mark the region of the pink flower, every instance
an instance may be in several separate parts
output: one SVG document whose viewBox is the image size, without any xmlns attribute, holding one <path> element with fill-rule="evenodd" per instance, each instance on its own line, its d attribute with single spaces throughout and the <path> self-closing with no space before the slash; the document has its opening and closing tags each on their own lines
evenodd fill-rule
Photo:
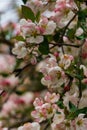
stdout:
<svg viewBox="0 0 87 130">
<path fill-rule="evenodd" d="M 19 81 L 19 79 L 13 75 L 10 76 L 5 79 L 5 82 L 9 83 L 9 86 L 13 87 L 17 85 L 18 85 Z"/>
<path fill-rule="evenodd" d="M 72 55 L 65 54 L 61 56 L 60 57 L 59 66 L 62 68 L 67 69 L 71 64 L 73 60 L 74 59 Z"/>
<path fill-rule="evenodd" d="M 40 98 L 36 98 L 33 103 L 33 105 L 36 107 L 44 105 L 43 104 L 43 100 Z"/>
<path fill-rule="evenodd" d="M 36 121 L 41 122 L 47 119 L 50 119 L 52 116 L 53 118 L 53 116 L 56 111 L 57 108 L 54 103 L 52 106 L 50 103 L 45 103 L 40 106 L 36 106 L 35 109 L 36 110 L 31 113 L 32 117 L 34 117 Z"/>
<path fill-rule="evenodd" d="M 83 69 L 84 76 L 87 77 L 87 70 L 86 66 L 82 65 L 80 65 L 80 69 Z"/>
<path fill-rule="evenodd" d="M 43 35 L 52 35 L 54 32 L 56 28 L 56 23 L 54 21 L 50 20 L 46 19 L 48 18 L 45 18 L 41 19 L 41 21 L 39 23 L 40 30 Z"/>
<path fill-rule="evenodd" d="M 8 73 L 12 72 L 15 66 L 16 62 L 15 58 L 12 56 L 5 54 L 7 55 L 3 54 L 4 55 L 0 54 L 0 73 Z"/>
<path fill-rule="evenodd" d="M 12 101 L 8 100 L 8 102 L 6 102 L 3 106 L 2 113 L 0 114 L 4 114 L 6 116 L 11 112 L 15 111 L 13 110 L 17 108 L 17 105 Z"/>
<path fill-rule="evenodd" d="M 52 94 L 48 92 L 47 93 L 45 96 L 45 101 L 49 103 L 56 103 L 59 99 L 60 98 L 59 94 L 53 93 Z"/>
<path fill-rule="evenodd" d="M 84 118 L 84 114 L 82 114 L 78 115 L 78 116 L 75 120 L 76 130 L 87 130 L 87 118 Z"/>
<path fill-rule="evenodd" d="M 44 39 L 43 36 L 40 35 L 40 30 L 38 29 L 38 25 L 35 23 L 34 23 L 30 20 L 21 19 L 20 24 L 20 28 L 23 34 L 23 37 L 26 38 L 27 42 L 30 43 L 39 43 L 43 42 Z"/>
<path fill-rule="evenodd" d="M 53 123 L 58 124 L 62 123 L 63 121 L 64 123 L 65 116 L 63 112 L 58 113 L 60 114 L 55 114 L 53 119 Z"/>
<path fill-rule="evenodd" d="M 53 123 L 51 125 L 52 130 L 66 130 L 65 127 L 64 123 L 57 124 Z"/>
<path fill-rule="evenodd" d="M 24 100 L 22 101 L 27 105 L 31 104 L 34 98 L 34 93 L 30 92 L 28 92 L 24 93 L 24 94 L 20 96 L 20 100 Z"/>
<path fill-rule="evenodd" d="M 19 127 L 18 130 L 40 130 L 40 125 L 36 122 L 32 122 L 34 123 L 26 123 L 22 126 Z"/>
<path fill-rule="evenodd" d="M 20 41 L 19 42 L 14 45 L 16 46 L 12 49 L 12 53 L 18 56 L 16 57 L 18 58 L 21 59 L 19 58 L 24 58 L 27 54 L 27 48 L 25 47 L 25 43 L 26 42 Z"/>
<path fill-rule="evenodd" d="M 69 100 L 71 102 L 76 106 L 77 106 L 78 100 L 78 94 L 77 93 L 71 94 L 68 92 L 66 92 L 64 97 L 63 98 L 63 102 L 64 104 L 67 108 L 69 111 Z"/>
<path fill-rule="evenodd" d="M 31 112 L 31 116 L 36 120 L 34 121 L 41 122 L 47 119 L 46 116 L 46 109 L 45 109 L 41 107 L 41 109 L 39 106 L 37 110 L 36 108 L 36 110 Z"/>
</svg>

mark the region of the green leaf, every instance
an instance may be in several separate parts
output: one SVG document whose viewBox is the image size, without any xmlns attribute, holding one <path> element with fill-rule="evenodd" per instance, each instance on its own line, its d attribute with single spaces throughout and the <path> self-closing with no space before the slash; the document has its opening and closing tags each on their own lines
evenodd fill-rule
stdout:
<svg viewBox="0 0 87 130">
<path fill-rule="evenodd" d="M 51 35 L 46 35 L 47 37 L 48 42 L 51 42 L 53 40 L 53 36 Z"/>
<path fill-rule="evenodd" d="M 84 40 L 85 38 L 85 36 L 83 35 L 79 35 L 81 36 L 77 36 L 75 37 L 79 40 Z"/>
<path fill-rule="evenodd" d="M 69 102 L 69 105 L 70 111 L 74 111 L 78 109 L 77 108 L 73 103 Z"/>
<path fill-rule="evenodd" d="M 57 31 L 53 37 L 54 41 L 57 42 L 59 41 L 60 36 L 61 32 L 60 34 L 61 31 L 58 31 L 58 33 Z"/>
<path fill-rule="evenodd" d="M 87 14 L 86 15 L 85 10 L 80 10 L 78 13 L 78 18 L 79 22 L 86 22 L 86 18 Z"/>
<path fill-rule="evenodd" d="M 12 38 L 15 39 L 19 41 L 25 41 L 25 39 L 21 36 L 16 36 Z"/>
<path fill-rule="evenodd" d="M 57 104 L 61 109 L 64 109 L 63 101 L 61 100 L 62 101 L 58 101 Z"/>
<path fill-rule="evenodd" d="M 76 1 L 83 2 L 84 2 L 84 0 L 78 0 Z"/>
<path fill-rule="evenodd" d="M 85 108 L 79 109 L 77 110 L 76 113 L 78 115 L 82 113 L 85 114 L 87 114 L 87 107 L 83 107 Z"/>
<path fill-rule="evenodd" d="M 22 14 L 25 19 L 29 19 L 32 20 L 33 23 L 35 20 L 35 16 L 33 12 L 29 7 L 22 5 Z"/>
<path fill-rule="evenodd" d="M 61 112 L 57 111 L 56 114 L 61 114 Z"/>
<path fill-rule="evenodd" d="M 27 1 L 28 0 L 22 0 L 25 5 Z"/>
<path fill-rule="evenodd" d="M 40 11 L 38 11 L 36 15 L 36 21 L 39 22 L 40 18 Z"/>
<path fill-rule="evenodd" d="M 85 108 L 75 110 L 75 111 L 70 112 L 68 116 L 67 115 L 67 119 L 72 120 L 76 118 L 79 114 L 87 114 L 87 107 L 83 107 Z"/>
<path fill-rule="evenodd" d="M 71 39 L 73 39 L 75 35 L 76 30 L 74 29 L 68 29 L 67 34 L 67 36 Z"/>
<path fill-rule="evenodd" d="M 72 120 L 77 116 L 76 112 L 73 111 L 72 113 L 71 111 L 67 117 L 67 119 Z"/>
<path fill-rule="evenodd" d="M 43 54 L 46 54 L 46 56 L 49 52 L 49 45 L 47 39 L 45 39 L 44 42 L 40 43 L 39 47 L 39 51 Z"/>
</svg>

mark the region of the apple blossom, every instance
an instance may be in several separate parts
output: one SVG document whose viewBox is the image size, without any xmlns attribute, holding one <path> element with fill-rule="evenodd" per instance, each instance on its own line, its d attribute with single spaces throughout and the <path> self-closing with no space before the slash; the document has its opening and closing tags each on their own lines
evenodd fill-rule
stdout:
<svg viewBox="0 0 87 130">
<path fill-rule="evenodd" d="M 56 23 L 53 21 L 52 20 L 48 21 L 48 19 L 45 18 L 41 19 L 40 24 L 39 22 L 41 32 L 43 29 L 43 35 L 49 35 L 53 34 L 56 28 Z"/>
<path fill-rule="evenodd" d="M 56 111 L 55 107 L 57 106 L 52 105 L 49 103 L 44 103 L 43 105 L 35 107 L 35 111 L 32 111 L 31 116 L 32 114 L 32 118 L 33 117 L 37 120 L 35 121 L 41 122 L 47 119 L 49 119 L 53 116 Z"/>
<path fill-rule="evenodd" d="M 73 60 L 73 57 L 74 56 L 65 54 L 60 57 L 59 66 L 62 68 L 67 69 L 71 64 Z"/>
<path fill-rule="evenodd" d="M 36 122 L 32 122 L 34 123 L 26 123 L 22 126 L 19 127 L 18 130 L 40 130 L 40 125 Z"/>
<path fill-rule="evenodd" d="M 24 58 L 27 54 L 27 50 L 25 46 L 25 43 L 21 41 L 15 44 L 15 49 L 14 47 L 12 51 L 13 53 L 13 54 L 17 55 L 17 58 Z"/>
<path fill-rule="evenodd" d="M 63 102 L 64 104 L 67 108 L 69 111 L 69 102 L 72 102 L 76 107 L 78 103 L 78 94 L 77 93 L 71 94 L 69 93 L 71 92 L 66 92 L 64 97 L 63 98 Z"/>
<path fill-rule="evenodd" d="M 80 114 L 75 120 L 76 130 L 86 130 L 87 128 L 87 118 L 84 118 L 84 114 Z"/>
<path fill-rule="evenodd" d="M 83 29 L 82 28 L 78 28 L 76 31 L 75 35 L 78 36 L 82 35 L 83 33 Z"/>
<path fill-rule="evenodd" d="M 16 59 L 14 57 L 7 54 L 0 54 L 0 73 L 8 73 L 12 72 L 16 64 Z"/>
<path fill-rule="evenodd" d="M 55 114 L 53 119 L 53 123 L 58 124 L 62 123 L 64 120 L 65 116 L 63 112 L 59 112 L 59 114 Z"/>
<path fill-rule="evenodd" d="M 52 94 L 48 92 L 45 96 L 45 101 L 51 103 L 56 103 L 59 99 L 60 98 L 59 94 L 55 95 L 57 94 L 53 93 Z"/>
<path fill-rule="evenodd" d="M 8 121 L 11 117 L 11 123 L 6 123 L 6 127 L 16 129 L 15 127 L 17 126 L 19 130 L 43 130 L 47 129 L 56 130 L 87 130 L 87 105 L 86 101 L 87 95 L 87 49 L 87 23 L 86 25 L 87 19 L 87 6 L 86 8 L 87 3 L 86 1 L 64 0 L 24 0 L 22 1 L 27 4 L 22 5 L 22 13 L 23 19 L 22 17 L 18 25 L 18 29 L 16 30 L 17 25 L 14 25 L 14 31 L 11 32 L 12 36 L 17 31 L 18 36 L 12 42 L 17 41 L 12 51 L 15 56 L 16 54 L 18 59 L 23 59 L 16 63 L 15 59 L 12 55 L 10 59 L 8 55 L 0 55 L 1 62 L 0 65 L 1 66 L 0 73 L 4 72 L 7 74 L 11 71 L 17 72 L 16 76 L 19 74 L 21 80 L 15 78 L 14 75 L 9 76 L 4 74 L 0 76 L 0 86 L 1 92 L 0 99 L 2 106 L 0 106 L 1 110 L 0 114 L 0 118 L 2 122 L 1 128 L 3 129 L 5 125 L 3 118 L 6 118 Z M 6 31 L 6 36 L 0 37 L 1 43 L 5 42 L 11 44 L 8 40 L 9 35 Z M 31 121 L 35 120 L 35 122 L 29 123 L 25 123 L 23 126 L 18 127 L 19 123 L 20 124 L 19 120 L 23 122 L 21 124 L 30 120 Z M 39 82 L 38 84 L 38 89 L 36 83 L 39 78 L 41 79 L 41 83 L 48 88 L 44 88 Z M 2 99 L 3 95 L 2 91 L 6 91 L 7 95 Z M 41 73 L 40 77 L 36 74 L 36 70 Z M 6 52 L 4 53 L 9 53 L 9 46 L 8 50 L 2 52 Z M 1 34 L 3 34 L 3 30 L 1 27 Z M 30 91 L 35 91 L 35 95 Z M 19 119 L 17 120 L 15 125 L 15 119 Z M 0 49 L 1 52 L 4 49 Z M 31 81 L 35 81 L 32 84 Z M 33 89 L 34 85 L 36 88 Z M 28 85 L 30 86 L 28 89 Z M 29 115 L 31 112 L 31 116 Z M 35 96 L 38 95 L 38 97 Z"/>
</svg>

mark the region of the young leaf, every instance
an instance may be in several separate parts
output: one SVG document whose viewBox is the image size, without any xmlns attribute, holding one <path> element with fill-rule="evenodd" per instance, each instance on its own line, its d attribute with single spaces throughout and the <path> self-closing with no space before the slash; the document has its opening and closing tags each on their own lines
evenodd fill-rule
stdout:
<svg viewBox="0 0 87 130">
<path fill-rule="evenodd" d="M 39 51 L 43 54 L 48 54 L 49 52 L 49 45 L 47 40 L 45 38 L 44 42 L 42 42 L 39 46 Z"/>
<path fill-rule="evenodd" d="M 22 0 L 25 5 L 27 1 L 28 0 Z"/>
<path fill-rule="evenodd" d="M 25 39 L 21 36 L 16 36 L 12 38 L 15 39 L 19 41 L 25 41 Z"/>
<path fill-rule="evenodd" d="M 22 5 L 22 14 L 25 19 L 29 19 L 32 20 L 33 23 L 35 20 L 35 16 L 33 12 L 29 7 Z"/>
<path fill-rule="evenodd" d="M 70 39 L 74 39 L 75 33 L 76 30 L 74 29 L 68 29 L 67 34 L 67 35 Z"/>
<path fill-rule="evenodd" d="M 74 111 L 78 109 L 77 108 L 73 103 L 69 102 L 69 105 L 70 111 Z"/>
<path fill-rule="evenodd" d="M 71 111 L 67 117 L 67 119 L 72 120 L 76 118 L 79 114 L 87 114 L 87 107 L 83 107 L 85 108 L 78 109 L 74 111 Z"/>
<path fill-rule="evenodd" d="M 38 22 L 40 19 L 40 11 L 38 11 L 36 15 L 36 21 Z"/>
<path fill-rule="evenodd" d="M 58 101 L 57 104 L 61 109 L 64 109 L 63 101 Z"/>
</svg>

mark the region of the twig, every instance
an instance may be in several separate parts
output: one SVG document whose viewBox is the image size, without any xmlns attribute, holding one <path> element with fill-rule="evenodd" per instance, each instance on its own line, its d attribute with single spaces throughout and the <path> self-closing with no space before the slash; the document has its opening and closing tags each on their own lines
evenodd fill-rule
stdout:
<svg viewBox="0 0 87 130">
<path fill-rule="evenodd" d="M 22 72 L 24 70 L 31 65 L 30 64 L 30 63 L 26 65 L 22 68 L 17 69 L 12 72 L 17 74 L 15 74 L 16 77 L 20 75 Z"/>
<path fill-rule="evenodd" d="M 31 122 L 30 121 L 29 117 L 28 119 L 23 119 L 20 121 L 15 122 L 17 123 L 11 124 L 8 128 L 8 130 L 11 130 L 12 128 L 16 128 L 22 125 L 27 122 Z"/>
</svg>

